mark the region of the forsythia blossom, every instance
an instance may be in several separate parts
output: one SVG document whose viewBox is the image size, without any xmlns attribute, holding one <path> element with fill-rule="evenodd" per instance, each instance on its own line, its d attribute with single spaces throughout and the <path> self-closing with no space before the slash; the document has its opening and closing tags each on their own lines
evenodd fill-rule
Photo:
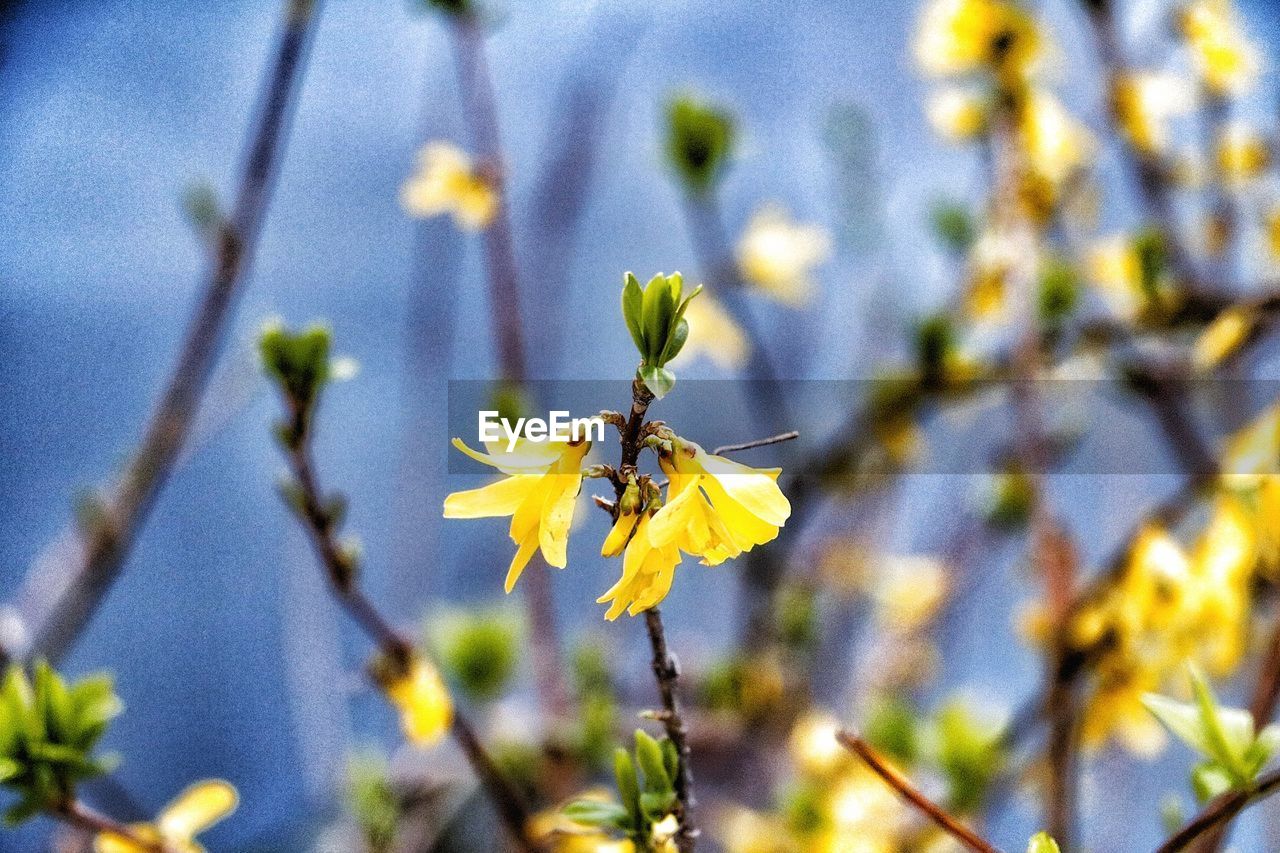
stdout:
<svg viewBox="0 0 1280 853">
<path fill-rule="evenodd" d="M 139 839 L 151 845 L 163 845 L 165 850 L 175 853 L 202 853 L 206 849 L 194 840 L 195 836 L 217 823 L 235 810 L 238 800 L 236 789 L 224 780 L 207 780 L 192 785 L 161 811 L 153 823 L 131 825 L 129 829 Z M 95 838 L 94 847 L 96 853 L 150 853 L 151 847 L 145 847 L 131 839 L 105 831 Z"/>
<path fill-rule="evenodd" d="M 754 213 L 737 247 L 737 262 L 744 280 L 785 304 L 796 306 L 808 300 L 812 289 L 810 274 L 813 267 L 827 260 L 831 251 L 831 241 L 825 230 L 818 226 L 794 223 L 779 207 L 766 204 Z"/>
<path fill-rule="evenodd" d="M 419 155 L 419 170 L 402 186 L 401 201 L 406 211 L 415 216 L 430 217 L 449 213 L 460 226 L 469 230 L 483 230 L 491 221 L 497 210 L 498 197 L 494 188 L 474 167 L 469 157 L 455 146 L 442 142 L 433 142 L 422 149 Z"/>
<path fill-rule="evenodd" d="M 703 354 L 717 367 L 726 371 L 738 369 L 745 364 L 750 352 L 750 343 L 744 332 L 720 303 L 705 291 L 700 297 L 689 304 L 685 316 L 689 324 L 689 338 L 674 363 L 678 365 Z"/>
<path fill-rule="evenodd" d="M 453 707 L 451 697 L 437 669 L 429 661 L 415 660 L 409 664 L 407 671 L 385 684 L 383 690 L 389 701 L 400 713 L 402 728 L 407 739 L 415 744 L 430 745 L 439 741 L 448 730 L 453 718 Z"/>
<path fill-rule="evenodd" d="M 1169 119 L 1189 113 L 1195 105 L 1194 90 L 1190 82 L 1171 74 L 1147 72 L 1130 72 L 1122 74 L 1116 81 L 1112 93 L 1115 111 L 1122 131 L 1132 146 L 1144 155 L 1153 156 L 1164 153 L 1170 145 Z"/>
<path fill-rule="evenodd" d="M 915 56 L 922 69 L 934 76 L 958 76 L 986 69 L 1009 78 L 1024 76 L 1043 52 L 1042 39 L 1031 17 L 1015 3 L 1004 0 L 934 0 L 925 9 L 915 42 Z"/>
<path fill-rule="evenodd" d="M 533 442 L 521 438 L 512 452 L 505 452 L 496 442 L 483 454 L 469 448 L 459 439 L 454 439 L 453 445 L 472 458 L 507 474 L 507 478 L 482 488 L 450 494 L 444 502 L 444 517 L 449 518 L 470 518 L 511 516 L 510 535 L 518 547 L 507 573 L 504 589 L 510 592 L 535 551 L 540 549 L 548 564 L 562 569 L 567 563 L 567 540 L 582 479 L 581 464 L 591 442 Z"/>
<path fill-rule="evenodd" d="M 1195 0 L 1182 8 L 1179 20 L 1180 27 L 1195 65 L 1206 88 L 1218 96 L 1238 94 L 1249 87 L 1257 79 L 1260 63 L 1257 50 L 1244 34 L 1236 12 L 1230 0 Z"/>
</svg>

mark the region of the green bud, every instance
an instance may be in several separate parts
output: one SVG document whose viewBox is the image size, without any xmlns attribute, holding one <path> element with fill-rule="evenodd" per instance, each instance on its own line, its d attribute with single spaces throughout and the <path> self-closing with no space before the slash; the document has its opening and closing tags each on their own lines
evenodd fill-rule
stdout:
<svg viewBox="0 0 1280 853">
<path fill-rule="evenodd" d="M 667 106 L 667 157 L 688 191 L 699 195 L 712 189 L 718 180 L 732 151 L 735 133 L 732 117 L 726 112 L 694 96 L 687 95 L 673 98 Z"/>
<path fill-rule="evenodd" d="M 633 477 L 628 483 L 619 502 L 619 509 L 622 514 L 627 515 L 632 515 L 638 513 L 641 508 L 641 499 L 639 485 Z"/>
<path fill-rule="evenodd" d="M 292 332 L 277 321 L 264 326 L 259 339 L 259 349 L 264 369 L 270 378 L 275 380 L 284 394 L 307 413 L 313 409 L 325 384 L 329 380 L 331 333 L 326 326 L 314 324 L 298 332 Z"/>
<path fill-rule="evenodd" d="M 1074 268 L 1059 257 L 1050 257 L 1041 266 L 1039 271 L 1038 304 L 1039 315 L 1044 322 L 1050 325 L 1057 325 L 1074 311 L 1079 301 L 1080 289 L 1079 279 Z"/>
<path fill-rule="evenodd" d="M 916 342 L 918 366 L 924 384 L 931 385 L 941 380 L 945 375 L 947 365 L 954 351 L 956 345 L 954 329 L 949 319 L 943 315 L 936 315 L 923 321 L 917 329 Z"/>
<path fill-rule="evenodd" d="M 484 702 L 499 698 L 507 689 L 518 667 L 524 630 L 522 621 L 517 611 L 504 607 L 492 607 L 477 610 L 447 612 L 433 620 L 428 630 L 432 646 L 438 650 L 438 658 L 449 680 L 475 701 Z"/>
<path fill-rule="evenodd" d="M 472 0 L 419 0 L 425 7 L 456 17 L 463 17 L 471 14 L 476 10 Z"/>
<path fill-rule="evenodd" d="M 677 356 L 688 339 L 689 329 L 685 314 L 689 304 L 702 290 L 701 285 L 685 296 L 682 276 L 677 272 L 669 276 L 661 274 L 654 276 L 643 289 L 635 275 L 626 273 L 621 303 L 624 321 L 641 357 L 638 375 L 655 397 L 661 399 L 674 386 L 675 375 L 664 366 Z"/>
<path fill-rule="evenodd" d="M 974 242 L 976 229 L 972 217 L 966 208 L 956 201 L 943 200 L 934 204 L 931 213 L 931 220 L 934 233 L 948 249 L 958 254 L 966 252 Z"/>
</svg>

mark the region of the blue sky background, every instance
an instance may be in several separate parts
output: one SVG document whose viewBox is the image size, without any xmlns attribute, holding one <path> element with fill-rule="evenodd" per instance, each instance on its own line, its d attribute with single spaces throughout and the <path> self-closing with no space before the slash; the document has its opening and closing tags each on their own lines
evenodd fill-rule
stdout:
<svg viewBox="0 0 1280 853">
<path fill-rule="evenodd" d="M 235 781 L 245 801 L 240 814 L 208 837 L 212 850 L 307 850 L 307 836 L 330 812 L 348 743 L 391 738 L 385 711 L 363 694 L 358 668 L 366 649 L 331 606 L 305 543 L 273 492 L 280 465 L 267 430 L 276 408 L 257 376 L 251 343 L 263 318 L 327 319 L 362 372 L 326 398 L 317 448 L 324 480 L 351 496 L 350 528 L 364 540 L 370 592 L 400 620 L 415 621 L 430 600 L 494 600 L 509 548 L 500 524 L 452 526 L 441 540 L 440 499 L 469 478 L 446 474 L 445 380 L 493 373 L 478 248 L 444 223 L 414 224 L 400 212 L 396 195 L 424 139 L 463 139 L 446 29 L 406 1 L 329 0 L 324 7 L 268 222 L 192 451 L 156 507 L 124 574 L 67 665 L 74 672 L 111 668 L 129 709 L 110 737 L 126 760 L 118 780 L 152 810 L 193 779 L 218 775 Z M 821 309 L 761 311 L 790 377 L 865 378 L 913 317 L 944 298 L 950 281 L 926 231 L 925 212 L 939 194 L 971 196 L 981 188 L 975 158 L 932 139 L 920 108 L 925 90 L 906 53 L 917 5 L 895 2 L 507 0 L 489 47 L 512 176 L 512 197 L 538 376 L 619 380 L 620 407 L 634 358 L 614 308 L 622 270 L 695 269 L 676 190 L 663 168 L 658 135 L 663 98 L 686 85 L 721 99 L 739 114 L 744 142 L 723 190 L 727 227 L 735 234 L 760 200 L 780 200 L 799 218 L 835 225 L 852 211 L 867 218 L 823 272 Z M 131 448 L 171 363 L 201 274 L 203 254 L 180 212 L 180 197 L 198 180 L 228 192 L 278 18 L 275 2 L 31 2 L 17 3 L 3 25 L 0 82 L 0 598 L 12 598 L 29 564 L 68 521 L 76 493 L 107 478 Z M 1034 689 L 1038 660 L 1000 631 L 1023 589 L 996 576 L 946 643 L 956 662 L 940 690 L 962 683 L 1007 705 Z M 564 96 L 574 90 L 606 98 L 581 226 L 568 246 L 545 234 L 546 212 L 562 202 L 550 164 L 564 139 Z M 676 647 L 704 657 L 729 634 L 735 589 L 731 568 L 686 570 L 666 611 Z M 1047 4 L 1045 12 L 1065 52 L 1064 98 L 1095 127 L 1101 125 L 1096 80 L 1075 60 L 1089 56 L 1083 23 L 1072 4 Z M 591 557 L 593 533 L 576 541 L 569 571 L 554 580 L 569 634 L 598 628 L 594 596 L 615 569 Z M 875 133 L 874 186 L 843 186 L 827 128 L 833 109 L 858 108 Z M 1171 484 L 1153 476 L 1065 486 L 1082 498 L 1072 514 L 1096 524 Z M 903 519 L 955 517 L 972 483 L 940 476 L 920 479 L 904 491 Z M 1095 806 L 1150 795 L 1147 771 L 1105 758 L 1086 788 Z M 1132 817 L 1099 807 L 1097 850 L 1114 833 L 1154 840 L 1159 831 L 1150 809 Z M 1276 38 L 1275 9 L 1261 0 L 1242 4 L 1270 55 Z M 886 545 L 923 551 L 940 541 L 905 522 Z M 46 826 L 0 836 L 0 850 L 30 850 Z M 1034 818 L 1015 809 L 995 824 L 998 836 L 1031 830 Z M 624 620 L 610 630 L 618 648 L 637 648 L 641 626 Z M 1135 21 L 1153 20 L 1159 4 L 1142 4 Z M 721 377 L 704 363 L 687 375 Z M 1113 540 L 1085 542 L 1094 557 Z M 1241 835 L 1241 850 L 1267 849 Z"/>
</svg>

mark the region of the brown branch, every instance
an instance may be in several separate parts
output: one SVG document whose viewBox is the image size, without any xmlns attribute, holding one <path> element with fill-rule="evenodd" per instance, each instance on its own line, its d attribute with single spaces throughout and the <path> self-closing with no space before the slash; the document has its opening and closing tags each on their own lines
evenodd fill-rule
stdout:
<svg viewBox="0 0 1280 853">
<path fill-rule="evenodd" d="M 1174 853 L 1185 849 L 1203 835 L 1230 821 L 1252 803 L 1270 796 L 1280 789 L 1280 769 L 1260 777 L 1252 790 L 1225 794 L 1211 801 L 1205 809 L 1159 846 L 1154 853 Z"/>
<path fill-rule="evenodd" d="M 334 513 L 327 507 L 315 473 L 311 455 L 310 431 L 306 429 L 307 421 L 294 401 L 288 401 L 296 431 L 294 438 L 286 448 L 286 456 L 297 486 L 300 503 L 295 509 L 307 532 L 336 600 L 391 664 L 401 670 L 408 670 L 414 654 L 413 645 L 384 618 L 355 582 L 355 565 L 337 538 L 337 523 Z M 542 848 L 528 835 L 529 809 L 522 796 L 485 750 L 473 726 L 456 706 L 449 731 L 461 749 L 510 834 L 526 853 L 540 853 Z"/>
<path fill-rule="evenodd" d="M 191 318 L 180 354 L 142 440 L 102 508 L 101 523 L 85 532 L 83 546 L 72 565 L 66 566 L 67 581 L 41 621 L 34 626 L 30 653 L 57 662 L 73 645 L 124 566 L 133 543 L 184 447 L 257 242 L 276 174 L 306 53 L 317 18 L 318 0 L 288 0 L 273 64 L 265 80 L 259 116 L 250 135 L 236 198 L 230 215 L 220 226 L 200 302 Z"/>
<path fill-rule="evenodd" d="M 140 850 L 152 853 L 166 853 L 167 849 L 163 843 L 146 839 L 124 824 L 85 805 L 78 800 L 73 799 L 54 810 L 51 814 L 59 820 L 84 832 L 93 838 L 108 834 L 124 839 Z"/>
<path fill-rule="evenodd" d="M 698 832 L 694 825 L 693 812 L 696 803 L 693 791 L 693 781 L 687 732 L 676 691 L 679 674 L 678 666 L 667 648 L 664 628 L 658 608 L 654 607 L 645 611 L 646 626 L 653 654 L 652 666 L 663 704 L 662 721 L 667 735 L 679 755 L 678 767 L 674 786 L 678 804 L 676 815 L 680 829 L 675 839 L 677 846 L 682 853 L 693 850 Z"/>
<path fill-rule="evenodd" d="M 719 455 L 762 447 L 785 442 L 798 438 L 800 434 L 796 429 L 781 434 L 742 443 L 719 446 L 712 451 L 712 455 Z"/>
<path fill-rule="evenodd" d="M 674 788 L 677 799 L 675 814 L 679 828 L 674 840 L 681 853 L 689 853 L 694 850 L 698 833 L 692 812 L 695 804 L 689 742 L 676 690 L 679 676 L 678 667 L 667 646 L 664 628 L 658 608 L 652 607 L 645 611 L 646 626 L 653 654 L 652 665 L 663 706 L 661 717 L 667 736 L 676 750 L 679 758 Z M 642 436 L 648 408 L 655 396 L 640 379 L 632 381 L 632 404 L 626 421 L 620 426 L 621 460 L 614 482 L 617 501 L 613 504 L 613 513 L 617 512 L 628 478 L 634 474 L 642 447 Z"/>
<path fill-rule="evenodd" d="M 492 220 L 481 235 L 489 295 L 492 332 L 503 383 L 518 388 L 528 380 L 522 316 L 520 282 L 506 178 L 507 167 L 503 151 L 494 89 L 485 48 L 485 23 L 479 14 L 466 11 L 449 15 L 457 77 L 463 104 L 463 117 L 486 178 L 496 194 L 497 208 Z M 545 710 L 558 717 L 568 714 L 569 693 L 563 681 L 562 652 L 548 567 L 538 552 L 524 576 L 524 597 L 530 622 L 531 656 L 538 696 Z"/>
<path fill-rule="evenodd" d="M 999 853 L 998 849 L 971 830 L 958 819 L 923 794 L 903 775 L 878 754 L 869 744 L 853 733 L 841 730 L 835 735 L 841 745 L 856 755 L 904 800 L 944 831 L 970 850 L 980 853 Z"/>
</svg>

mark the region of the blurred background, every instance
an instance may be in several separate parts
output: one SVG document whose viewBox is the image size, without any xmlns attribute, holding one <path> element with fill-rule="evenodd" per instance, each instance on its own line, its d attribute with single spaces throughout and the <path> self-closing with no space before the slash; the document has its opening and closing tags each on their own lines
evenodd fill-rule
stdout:
<svg viewBox="0 0 1280 853">
<path fill-rule="evenodd" d="M 367 747 L 411 766 L 461 767 L 447 745 L 426 756 L 401 756 L 395 720 L 361 675 L 368 646 L 331 601 L 304 535 L 275 493 L 282 464 L 269 430 L 280 406 L 261 375 L 254 340 L 265 319 L 325 320 L 359 373 L 327 391 L 315 447 L 322 480 L 351 499 L 348 524 L 364 546 L 363 588 L 394 621 L 423 637 L 429 611 L 504 603 L 500 581 L 511 551 L 503 523 L 445 523 L 439 509 L 446 493 L 484 482 L 449 455 L 449 381 L 497 377 L 481 244 L 449 219 L 407 216 L 399 196 L 428 140 L 469 146 L 447 21 L 407 1 L 330 0 L 320 8 L 263 232 L 188 445 L 102 607 L 63 664 L 70 673 L 109 669 L 128 708 L 107 739 L 124 764 L 85 795 L 153 812 L 194 778 L 226 777 L 241 791 L 240 811 L 205 837 L 210 850 L 342 850 L 349 756 Z M 925 110 L 933 88 L 911 56 L 919 4 L 892 2 L 511 0 L 488 7 L 488 53 L 506 162 L 530 379 L 616 380 L 615 408 L 624 409 L 636 356 L 616 309 L 622 274 L 680 270 L 692 282 L 707 276 L 680 185 L 664 155 L 665 107 L 674 93 L 695 92 L 733 114 L 738 140 L 717 191 L 723 230 L 734 244 L 764 202 L 823 229 L 830 242 L 805 303 L 751 299 L 746 309 L 781 379 L 841 381 L 848 401 L 888 365 L 911 358 L 920 319 L 955 304 L 956 261 L 934 231 L 940 201 L 980 208 L 990 189 L 983 153 L 933 134 Z M 229 198 L 280 22 L 276 2 L 23 2 L 4 3 L 0 28 L 0 355 L 1 517 L 0 576 L 9 642 L 20 641 L 28 572 L 72 520 L 78 496 L 110 480 L 133 448 L 175 359 L 208 255 L 183 206 L 195 186 Z M 985 715 L 1005 720 L 1040 687 L 1043 654 L 1018 638 L 1017 612 L 1040 589 L 1018 536 L 984 536 L 954 584 L 964 599 L 931 629 L 934 673 L 910 694 L 926 709 L 962 690 Z M 948 561 L 993 488 L 984 458 L 950 469 L 924 461 L 852 500 L 820 504 L 794 522 L 792 558 L 808 577 L 845 533 L 870 551 Z M 1164 836 L 1159 805 L 1170 790 L 1187 798 L 1185 749 L 1137 759 L 1113 744 L 1090 756 L 1081 783 L 1082 844 L 1094 851 L 1148 849 Z M 626 695 L 653 702 L 641 622 L 604 623 L 596 599 L 618 569 L 595 554 L 608 522 L 583 499 L 568 568 L 550 583 L 563 643 L 597 642 Z M 1128 227 L 1136 216 L 1118 142 L 1107 135 L 1107 101 L 1087 18 L 1075 2 L 1030 4 L 1057 46 L 1054 85 L 1065 106 L 1101 140 L 1089 159 L 1094 182 L 1108 190 L 1098 230 Z M 1051 479 L 1055 507 L 1075 533 L 1083 567 L 1098 565 L 1144 511 L 1182 479 L 1156 439 L 1135 442 L 1151 462 L 1114 474 L 1102 463 Z M 737 563 L 713 569 L 687 564 L 663 608 L 671 643 L 695 677 L 721 662 L 743 625 Z M 1273 72 L 1280 20 L 1265 0 L 1237 2 L 1264 63 L 1257 91 L 1234 108 L 1268 134 L 1275 132 Z M 800 440 L 740 457 L 752 465 L 798 464 L 845 420 L 817 385 L 791 408 Z M 482 709 L 487 731 L 532 737 L 540 719 L 527 660 L 502 698 Z M 1163 63 L 1171 2 L 1120 3 L 1116 17 L 1134 54 Z M 824 640 L 866 652 L 873 597 L 822 593 Z M 849 722 L 858 719 L 861 654 L 828 655 L 816 703 Z M 1035 792 L 1021 788 L 987 813 L 989 835 L 1015 846 L 1043 824 Z M 691 353 L 678 372 L 692 402 L 697 382 L 751 377 L 751 368 Z M 677 429 L 710 444 L 761 437 L 762 427 L 709 414 L 704 432 L 692 413 Z M 1237 850 L 1276 850 L 1277 807 L 1259 806 L 1241 821 Z M 52 822 L 0 832 L 0 851 L 49 849 Z M 1121 405 L 1118 430 L 1153 431 L 1150 419 Z M 772 782 L 761 769 L 759 790 L 730 797 L 764 809 Z M 493 849 L 480 828 L 444 849 Z M 979 408 L 980 430 L 1009 428 L 1008 415 Z M 1266 347 L 1246 375 L 1268 379 Z M 1247 385 L 1260 407 L 1268 388 Z"/>
</svg>

